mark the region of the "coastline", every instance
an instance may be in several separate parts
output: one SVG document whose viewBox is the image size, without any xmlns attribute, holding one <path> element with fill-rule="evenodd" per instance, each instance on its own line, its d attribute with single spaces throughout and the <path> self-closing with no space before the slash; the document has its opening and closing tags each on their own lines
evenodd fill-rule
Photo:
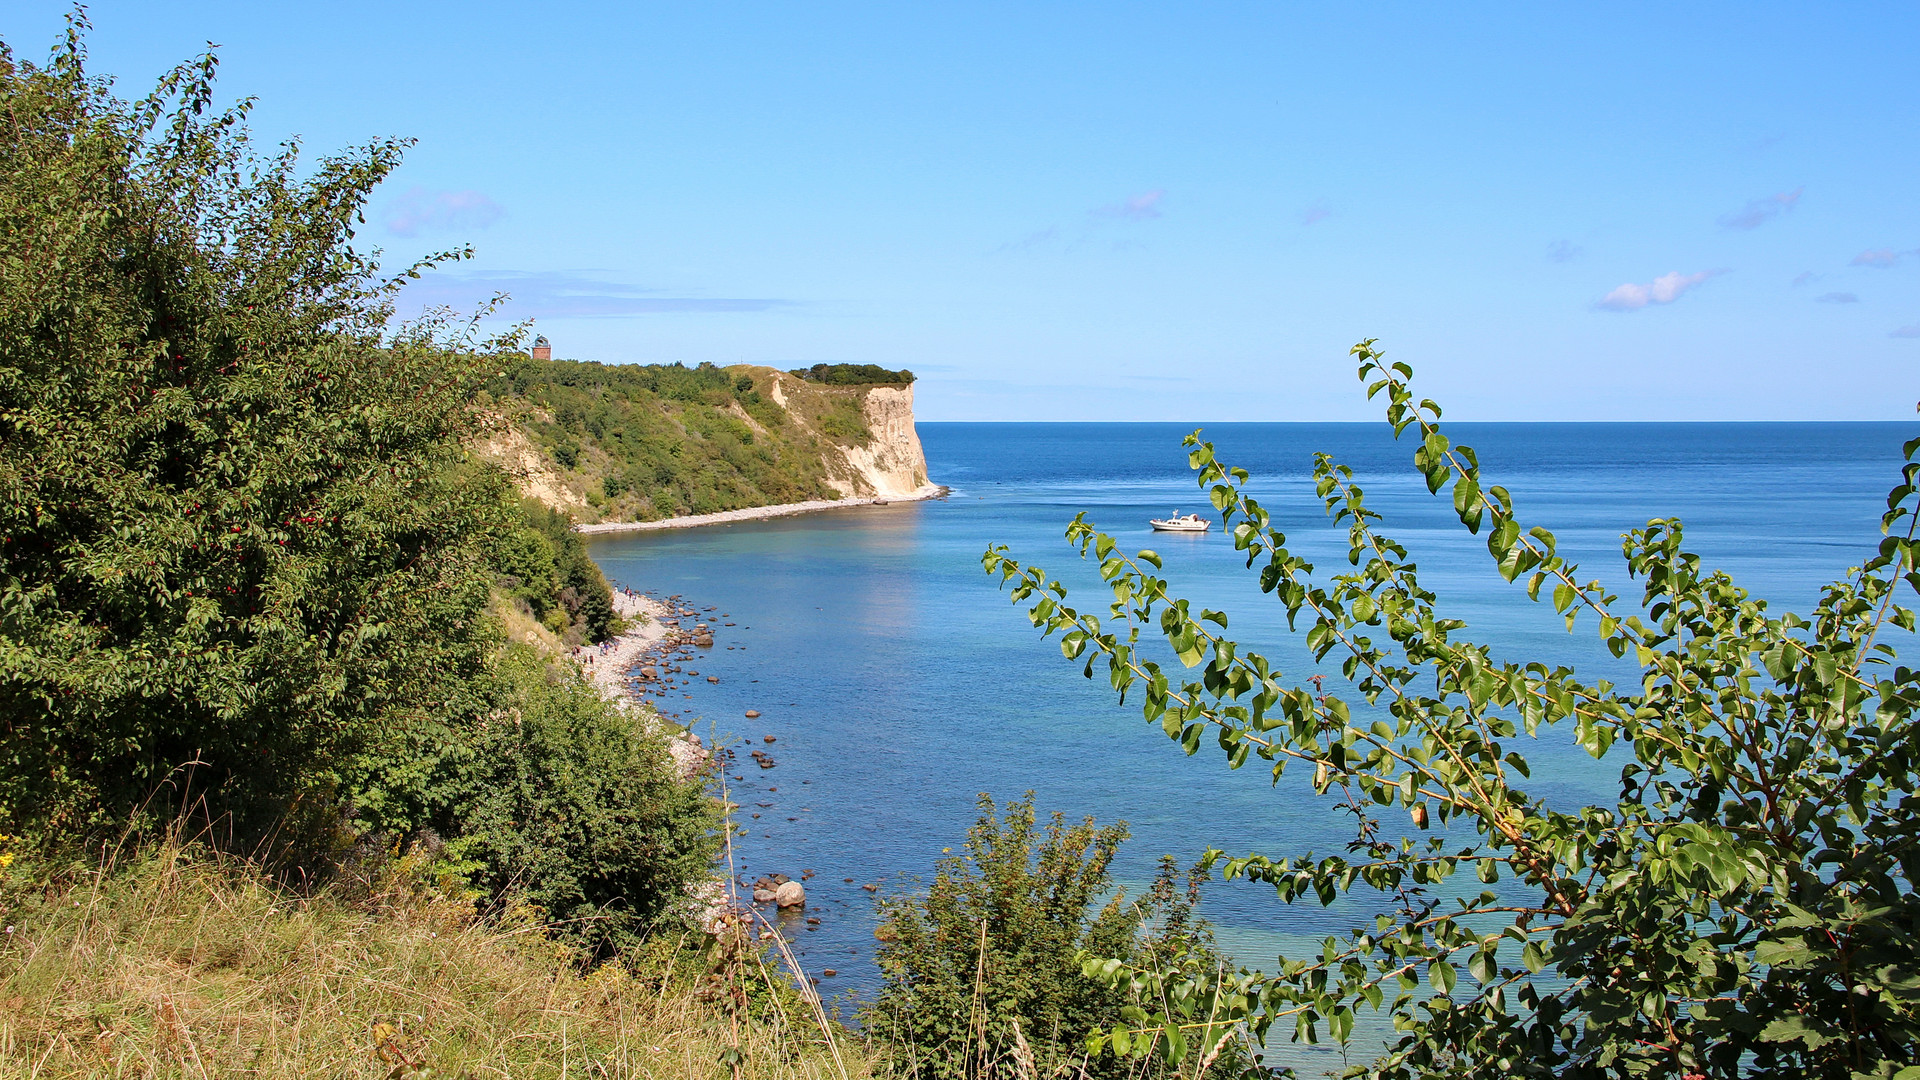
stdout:
<svg viewBox="0 0 1920 1080">
<path fill-rule="evenodd" d="M 692 528 L 749 521 L 756 521 L 837 509 L 866 506 L 883 506 L 890 503 L 926 501 L 944 497 L 950 491 L 945 485 L 925 484 L 906 496 L 853 498 L 837 500 L 813 500 L 804 502 L 677 517 L 648 522 L 606 522 L 573 526 L 575 532 L 583 534 L 652 531 Z"/>
<path fill-rule="evenodd" d="M 695 636 L 679 626 L 681 613 L 673 609 L 668 602 L 614 587 L 611 595 L 616 615 L 641 624 L 602 645 L 582 645 L 571 654 L 589 680 L 601 693 L 624 709 L 637 710 L 647 704 L 634 679 L 633 671 L 651 657 L 692 643 Z M 707 766 L 712 754 L 696 733 L 684 729 L 669 736 L 669 750 L 684 777 L 691 778 Z M 671 724 L 654 709 L 654 715 L 664 722 Z"/>
</svg>

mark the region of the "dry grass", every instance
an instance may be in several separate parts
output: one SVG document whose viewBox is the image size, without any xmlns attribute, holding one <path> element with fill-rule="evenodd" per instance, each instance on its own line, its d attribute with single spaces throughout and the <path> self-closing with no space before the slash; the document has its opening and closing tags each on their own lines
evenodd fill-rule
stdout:
<svg viewBox="0 0 1920 1080">
<path fill-rule="evenodd" d="M 480 920 L 465 901 L 407 880 L 403 861 L 351 902 L 339 890 L 314 897 L 292 896 L 243 863 L 163 842 L 93 871 L 56 875 L 24 856 L 0 876 L 0 1077 L 80 1077 L 723 1077 L 736 1080 L 865 1080 L 868 1055 L 843 1032 L 822 1025 L 807 1002 L 743 938 L 697 961 L 673 944 L 585 973 L 530 920 Z"/>
</svg>

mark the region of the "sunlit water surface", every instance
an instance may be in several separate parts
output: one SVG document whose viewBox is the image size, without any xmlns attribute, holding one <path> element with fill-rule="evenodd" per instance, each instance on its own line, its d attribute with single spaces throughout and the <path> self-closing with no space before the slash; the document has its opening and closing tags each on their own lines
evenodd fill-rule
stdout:
<svg viewBox="0 0 1920 1080">
<path fill-rule="evenodd" d="M 1182 424 L 920 424 L 932 478 L 953 488 L 949 499 L 676 532 L 593 537 L 590 550 L 612 580 L 647 592 L 682 595 L 715 625 L 716 645 L 686 665 L 700 672 L 661 708 L 739 750 L 726 782 L 742 808 L 735 858 L 742 877 L 807 871 L 810 925 L 789 921 L 798 955 L 831 995 L 873 990 L 874 895 L 912 887 L 947 849 L 960 847 L 982 792 L 1004 800 L 1032 791 L 1040 809 L 1130 824 L 1117 878 L 1137 891 L 1164 852 L 1188 863 L 1209 845 L 1233 853 L 1337 853 L 1352 836 L 1351 823 L 1294 772 L 1276 787 L 1258 759 L 1233 772 L 1210 742 L 1193 758 L 1062 658 L 980 568 L 981 552 L 997 543 L 1080 586 L 1069 601 L 1099 611 L 1110 598 L 1061 535 L 1080 510 L 1129 549 L 1156 548 L 1178 593 L 1232 614 L 1232 635 L 1300 679 L 1316 670 L 1224 535 L 1152 535 L 1146 521 L 1175 509 L 1211 512 L 1186 465 Z M 1487 481 L 1510 488 L 1523 523 L 1554 529 L 1564 554 L 1626 598 L 1639 596 L 1619 559 L 1620 535 L 1658 515 L 1683 518 L 1689 548 L 1777 607 L 1807 611 L 1822 585 L 1869 557 L 1908 424 L 1585 424 L 1453 426 L 1452 436 L 1478 450 Z M 1584 624 L 1570 637 L 1559 618 L 1495 575 L 1482 538 L 1468 535 L 1410 466 L 1411 449 L 1378 425 L 1222 424 L 1206 429 L 1224 461 L 1250 469 L 1255 492 L 1297 549 L 1330 574 L 1345 566 L 1345 526 L 1333 526 L 1310 487 L 1314 451 L 1327 451 L 1353 467 L 1387 533 L 1405 543 L 1444 610 L 1505 657 L 1576 665 L 1587 678 L 1632 678 Z M 1365 904 L 1282 906 L 1265 885 L 1215 883 L 1203 905 L 1230 954 L 1255 968 L 1359 921 Z M 1535 763 L 1530 791 L 1559 801 L 1611 801 L 1617 768 L 1596 763 L 1555 730 L 1523 749 Z M 1339 1064 L 1337 1055 L 1276 1046 L 1274 1056 L 1316 1071 Z M 749 749 L 770 751 L 775 768 L 755 767 Z"/>
</svg>

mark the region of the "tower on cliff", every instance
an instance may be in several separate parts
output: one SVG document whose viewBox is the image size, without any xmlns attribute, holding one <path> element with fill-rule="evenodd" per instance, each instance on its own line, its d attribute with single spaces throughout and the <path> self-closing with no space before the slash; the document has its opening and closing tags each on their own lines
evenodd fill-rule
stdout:
<svg viewBox="0 0 1920 1080">
<path fill-rule="evenodd" d="M 551 360 L 551 346 L 548 339 L 543 335 L 535 338 L 531 350 L 531 357 L 535 360 Z"/>
</svg>

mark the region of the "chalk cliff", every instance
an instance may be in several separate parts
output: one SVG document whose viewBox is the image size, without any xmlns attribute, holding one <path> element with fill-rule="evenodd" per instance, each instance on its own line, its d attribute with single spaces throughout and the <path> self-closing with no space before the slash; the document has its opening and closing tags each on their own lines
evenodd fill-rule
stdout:
<svg viewBox="0 0 1920 1080">
<path fill-rule="evenodd" d="M 857 503 L 913 500 L 937 496 L 944 490 L 931 482 L 913 416 L 914 394 L 911 382 L 838 383 L 754 365 L 640 368 L 554 361 L 525 361 L 504 376 L 492 403 L 508 424 L 477 448 L 508 471 L 524 493 L 568 514 L 590 532 L 633 525 L 737 518 L 770 507 L 785 513 Z"/>
<path fill-rule="evenodd" d="M 823 458 L 827 472 L 825 483 L 843 498 L 911 499 L 928 497 L 939 489 L 929 482 L 924 452 L 916 430 L 913 409 L 914 394 L 912 385 L 825 389 L 813 387 L 785 373 L 774 374 L 772 398 L 787 409 L 790 393 L 840 394 L 858 401 L 866 430 L 865 441 L 829 433 L 806 420 L 804 409 L 788 409 L 800 424 L 817 435 L 824 449 Z"/>
</svg>

